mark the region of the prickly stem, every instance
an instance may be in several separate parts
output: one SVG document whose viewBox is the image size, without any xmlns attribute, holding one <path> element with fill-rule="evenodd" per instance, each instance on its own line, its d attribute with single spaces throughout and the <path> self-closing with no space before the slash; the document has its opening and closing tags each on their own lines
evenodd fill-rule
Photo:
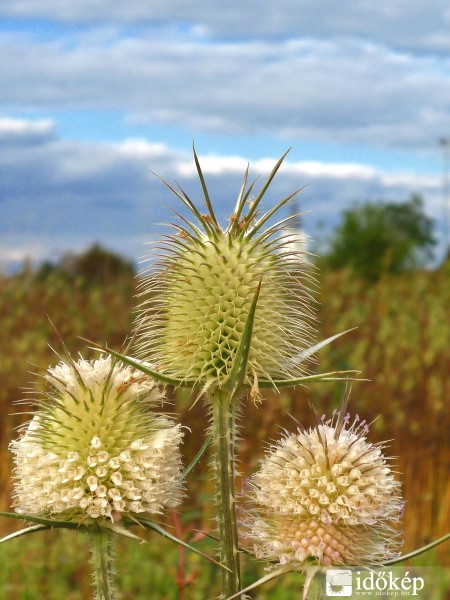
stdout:
<svg viewBox="0 0 450 600">
<path fill-rule="evenodd" d="M 95 600 L 114 600 L 114 551 L 113 546 L 112 533 L 104 529 L 100 529 L 91 534 L 91 549 L 92 555 L 91 562 L 93 570 L 93 584 L 95 592 Z"/>
<path fill-rule="evenodd" d="M 211 403 L 213 420 L 212 424 L 213 444 L 213 467 L 216 474 L 218 523 L 219 535 L 219 560 L 228 570 L 222 570 L 222 593 L 221 598 L 227 598 L 240 590 L 240 568 L 238 548 L 238 538 L 236 517 L 235 480 L 236 475 L 235 466 L 236 420 L 235 407 L 231 397 L 224 392 L 219 390 L 210 395 L 209 399 Z"/>
</svg>

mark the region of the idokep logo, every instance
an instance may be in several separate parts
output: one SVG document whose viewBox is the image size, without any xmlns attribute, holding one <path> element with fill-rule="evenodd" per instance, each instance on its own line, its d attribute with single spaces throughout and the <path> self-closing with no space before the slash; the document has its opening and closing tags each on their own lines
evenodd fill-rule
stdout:
<svg viewBox="0 0 450 600">
<path fill-rule="evenodd" d="M 329 597 L 337 597 L 352 596 L 352 571 L 350 570 L 341 569 L 337 570 L 330 569 L 326 571 L 326 595 Z"/>
</svg>

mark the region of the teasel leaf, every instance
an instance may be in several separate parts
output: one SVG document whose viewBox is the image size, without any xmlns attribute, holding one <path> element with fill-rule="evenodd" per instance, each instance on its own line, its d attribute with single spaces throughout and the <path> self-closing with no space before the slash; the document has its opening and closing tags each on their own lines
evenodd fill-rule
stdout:
<svg viewBox="0 0 450 600">
<path fill-rule="evenodd" d="M 203 444 L 191 462 L 186 468 L 182 474 L 180 479 L 186 479 L 187 477 L 199 462 L 212 442 L 212 434 L 208 435 Z"/>
<path fill-rule="evenodd" d="M 260 388 L 272 388 L 293 387 L 311 382 L 325 382 L 348 381 L 370 381 L 367 379 L 355 377 L 362 372 L 361 371 L 355 370 L 345 370 L 341 371 L 335 371 L 313 375 L 309 375 L 298 378 L 278 380 L 277 379 L 269 380 L 258 379 L 258 384 Z"/>
<path fill-rule="evenodd" d="M 226 600 L 232 600 L 243 597 L 243 595 L 272 580 L 288 572 L 284 567 L 277 569 L 270 572 L 240 591 L 233 595 L 228 597 Z"/>
<path fill-rule="evenodd" d="M 177 387 L 193 387 L 197 381 L 193 380 L 185 380 L 172 377 L 172 376 L 157 372 L 144 364 L 140 361 L 115 351 L 107 347 L 82 337 L 79 339 L 81 339 L 92 345 L 92 349 L 98 350 L 108 354 L 125 364 L 126 364 L 140 371 L 158 381 L 165 384 Z"/>
<path fill-rule="evenodd" d="M 265 183 L 259 193 L 257 197 L 253 200 L 252 205 L 249 212 L 247 216 L 247 220 L 251 221 L 260 203 L 271 183 L 276 174 L 287 155 L 290 151 L 290 147 L 276 163 Z"/>
<path fill-rule="evenodd" d="M 87 531 L 92 529 L 92 527 L 69 521 L 61 521 L 43 517 L 28 514 L 18 513 L 0 512 L 0 516 L 11 518 L 24 521 L 31 522 L 45 526 L 49 528 L 64 528 L 71 529 L 84 530 L 83 529 Z"/>
<path fill-rule="evenodd" d="M 119 523 L 108 522 L 103 525 L 104 528 L 109 530 L 118 535 L 139 541 L 139 543 L 145 543 L 146 540 L 138 536 L 133 533 L 127 528 L 120 525 Z"/>
<path fill-rule="evenodd" d="M 261 287 L 261 278 L 254 295 L 239 345 L 236 352 L 233 365 L 223 386 L 233 394 L 243 385 L 246 377 L 251 346 L 251 342 L 257 303 Z"/>
<path fill-rule="evenodd" d="M 152 521 L 146 519 L 140 518 L 141 519 L 136 519 L 135 523 L 141 525 L 147 530 L 154 531 L 185 548 L 199 555 L 206 559 L 210 562 L 226 570 L 228 570 L 226 566 L 221 563 L 213 558 L 202 552 L 193 546 L 182 540 L 178 538 L 170 533 L 160 525 Z"/>
<path fill-rule="evenodd" d="M 352 328 L 347 330 L 340 333 L 334 335 L 326 339 L 321 341 L 314 345 L 302 351 L 295 356 L 293 360 L 294 364 L 300 364 L 318 352 L 319 350 L 333 342 L 333 341 L 346 334 L 358 328 Z"/>
<path fill-rule="evenodd" d="M 202 188 L 205 200 L 206 205 L 210 216 L 216 227 L 219 228 L 218 222 L 214 212 L 207 188 L 203 175 L 194 144 L 193 145 L 193 153 L 197 171 Z"/>
<path fill-rule="evenodd" d="M 8 535 L 0 539 L 0 544 L 4 543 L 13 539 L 16 539 L 25 535 L 42 531 L 50 529 L 50 526 L 40 525 L 35 525 L 18 531 Z"/>
<path fill-rule="evenodd" d="M 445 542 L 450 539 L 450 533 L 447 534 L 436 540 L 422 547 L 404 555 L 388 560 L 383 563 L 384 566 L 389 566 L 397 564 L 411 559 L 416 557 L 429 550 Z"/>
</svg>

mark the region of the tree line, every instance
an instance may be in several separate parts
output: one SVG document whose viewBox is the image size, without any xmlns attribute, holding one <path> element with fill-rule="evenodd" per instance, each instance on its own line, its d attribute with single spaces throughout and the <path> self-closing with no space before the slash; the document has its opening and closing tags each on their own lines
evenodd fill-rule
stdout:
<svg viewBox="0 0 450 600">
<path fill-rule="evenodd" d="M 379 202 L 371 201 L 355 206 L 344 211 L 341 222 L 333 232 L 327 247 L 317 262 L 322 269 L 328 270 L 351 269 L 355 274 L 373 283 L 386 274 L 394 275 L 426 266 L 433 258 L 433 249 L 436 244 L 432 219 L 425 214 L 423 199 L 418 195 L 412 195 L 409 200 L 402 202 Z M 133 265 L 128 259 L 95 244 L 80 254 L 70 253 L 64 254 L 57 263 L 45 262 L 36 271 L 37 278 L 44 279 L 55 273 L 71 279 L 77 278 L 89 282 L 106 282 L 121 276 L 131 276 L 134 271 Z"/>
</svg>

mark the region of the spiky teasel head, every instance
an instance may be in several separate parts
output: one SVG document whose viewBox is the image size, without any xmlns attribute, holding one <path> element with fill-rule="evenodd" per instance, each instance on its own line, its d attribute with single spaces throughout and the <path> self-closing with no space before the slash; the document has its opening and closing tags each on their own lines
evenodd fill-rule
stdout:
<svg viewBox="0 0 450 600">
<path fill-rule="evenodd" d="M 158 265 L 152 265 L 143 279 L 142 292 L 148 299 L 140 306 L 137 331 L 138 352 L 142 358 L 158 362 L 160 369 L 175 378 L 207 388 L 221 388 L 229 379 L 238 359 L 255 296 L 259 293 L 252 329 L 251 345 L 243 383 L 252 385 L 256 395 L 258 379 L 268 381 L 304 376 L 305 369 L 298 359 L 299 354 L 311 344 L 315 316 L 305 282 L 309 277 L 305 256 L 292 243 L 292 231 L 282 233 L 288 218 L 271 226 L 267 225 L 272 216 L 296 194 L 291 195 L 266 212 L 260 212 L 260 202 L 284 157 L 277 164 L 259 194 L 250 202 L 253 183 L 247 188 L 248 168 L 234 211 L 226 227 L 220 226 L 208 195 L 197 157 L 194 153 L 207 209 L 206 215 L 181 191 L 170 188 L 191 212 L 192 221 L 179 215 L 179 223 L 173 226 L 177 232 L 162 243 L 163 252 Z"/>
<path fill-rule="evenodd" d="M 160 512 L 165 507 L 172 507 L 180 503 L 182 492 L 180 477 L 181 460 L 179 450 L 182 434 L 179 426 L 166 416 L 156 414 L 150 410 L 163 401 L 163 395 L 160 386 L 140 372 L 115 362 L 109 356 L 93 361 L 67 359 L 50 369 L 44 374 L 49 389 L 38 403 L 38 410 L 20 438 L 10 445 L 15 459 L 15 504 L 17 512 L 83 523 L 93 520 L 120 520 L 123 515 L 136 516 Z"/>
<path fill-rule="evenodd" d="M 403 507 L 399 484 L 395 479 L 387 458 L 383 454 L 383 444 L 373 444 L 367 441 L 368 426 L 356 416 L 353 421 L 341 412 L 328 421 L 324 419 L 311 430 L 298 429 L 295 434 L 287 433 L 283 439 L 271 447 L 257 472 L 250 480 L 249 499 L 253 507 L 245 521 L 245 537 L 252 542 L 257 557 L 283 565 L 289 570 L 301 570 L 310 565 L 365 565 L 379 563 L 397 555 L 400 547 L 400 535 L 392 525 L 401 518 Z"/>
</svg>

